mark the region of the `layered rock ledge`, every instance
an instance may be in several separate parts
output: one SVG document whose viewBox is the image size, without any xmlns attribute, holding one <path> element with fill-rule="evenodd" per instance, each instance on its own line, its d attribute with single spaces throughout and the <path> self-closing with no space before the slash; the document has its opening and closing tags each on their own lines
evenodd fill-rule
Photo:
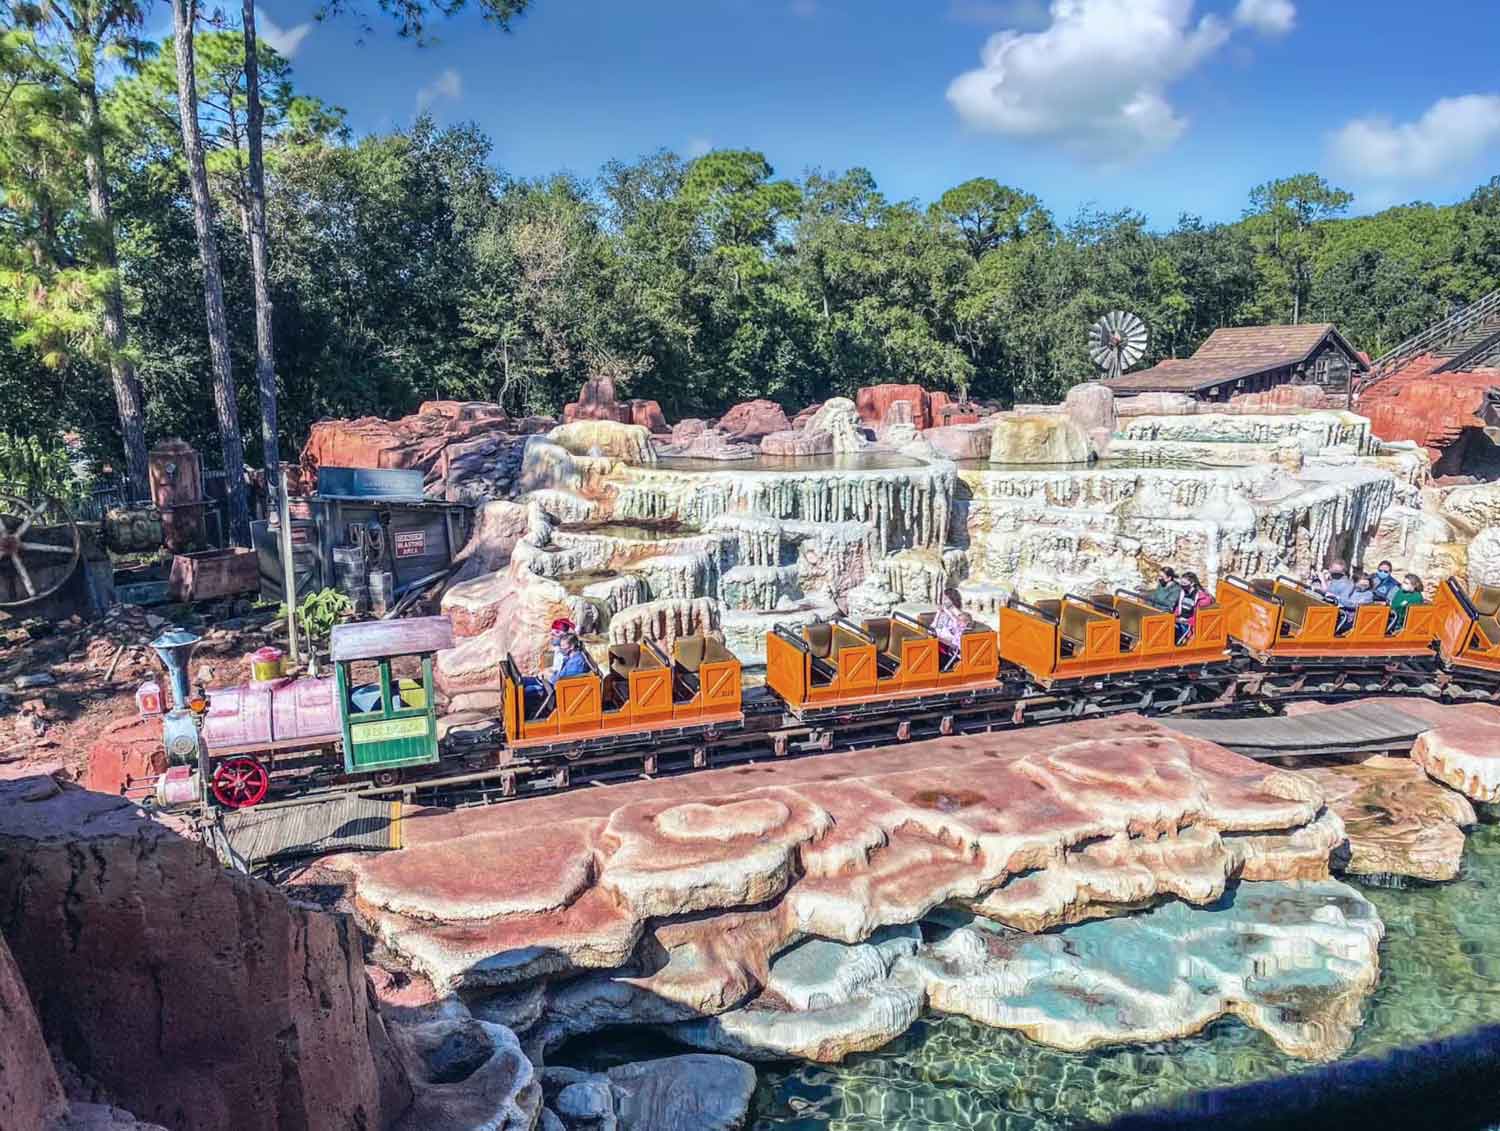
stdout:
<svg viewBox="0 0 1500 1131">
<path fill-rule="evenodd" d="M 748 1057 L 789 1055 L 827 1061 L 884 1044 L 918 1016 L 927 993 L 904 965 L 921 943 L 914 925 L 941 907 L 961 907 L 993 926 L 1030 931 L 1150 906 L 1168 896 L 1198 904 L 1217 902 L 1238 881 L 1324 881 L 1344 828 L 1311 778 L 1260 764 L 1135 715 L 1124 717 L 717 771 L 508 804 L 494 810 L 418 813 L 403 853 L 349 859 L 358 913 L 389 948 L 443 991 L 462 990 L 480 1016 L 515 1025 L 529 1048 L 548 1050 L 582 1033 L 621 1023 L 664 1025 L 677 1039 Z"/>
</svg>

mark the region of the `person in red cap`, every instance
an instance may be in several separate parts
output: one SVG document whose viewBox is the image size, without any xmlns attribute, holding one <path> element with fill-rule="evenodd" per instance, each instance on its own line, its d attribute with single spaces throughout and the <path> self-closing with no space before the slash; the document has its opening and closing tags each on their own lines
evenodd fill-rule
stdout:
<svg viewBox="0 0 1500 1131">
<path fill-rule="evenodd" d="M 576 631 L 574 623 L 569 618 L 557 618 L 552 623 L 550 628 L 549 641 L 551 654 L 551 665 L 550 670 L 552 678 L 549 682 L 554 682 L 564 661 L 564 652 L 560 645 L 563 637 Z"/>
</svg>

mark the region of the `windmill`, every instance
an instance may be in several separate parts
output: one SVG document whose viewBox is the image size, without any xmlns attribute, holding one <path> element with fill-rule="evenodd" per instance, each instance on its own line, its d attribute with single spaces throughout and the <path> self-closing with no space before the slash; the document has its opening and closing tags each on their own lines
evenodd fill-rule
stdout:
<svg viewBox="0 0 1500 1131">
<path fill-rule="evenodd" d="M 1117 377 L 1142 357 L 1147 346 L 1148 334 L 1145 324 L 1134 314 L 1116 310 L 1105 314 L 1089 329 L 1089 355 L 1107 379 Z"/>
</svg>

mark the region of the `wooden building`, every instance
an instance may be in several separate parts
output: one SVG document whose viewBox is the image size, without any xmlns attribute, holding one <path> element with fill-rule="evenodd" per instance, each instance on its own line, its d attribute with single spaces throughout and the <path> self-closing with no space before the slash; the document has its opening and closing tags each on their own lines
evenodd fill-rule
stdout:
<svg viewBox="0 0 1500 1131">
<path fill-rule="evenodd" d="M 1352 377 L 1369 369 L 1366 361 L 1331 323 L 1223 328 L 1214 331 L 1191 358 L 1165 360 L 1150 368 L 1121 375 L 1105 382 L 1119 397 L 1151 392 L 1186 393 L 1205 401 L 1226 401 L 1236 394 L 1261 392 L 1283 384 L 1314 384 L 1330 394 L 1345 395 Z"/>
</svg>

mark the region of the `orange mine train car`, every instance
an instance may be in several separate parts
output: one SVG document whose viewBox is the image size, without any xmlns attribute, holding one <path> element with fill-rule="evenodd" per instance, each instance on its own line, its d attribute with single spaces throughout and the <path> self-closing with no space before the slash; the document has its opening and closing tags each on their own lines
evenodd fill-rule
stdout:
<svg viewBox="0 0 1500 1131">
<path fill-rule="evenodd" d="M 1500 681 L 1500 587 L 1480 586 L 1470 595 L 1452 577 L 1440 586 L 1434 604 L 1429 607 L 1435 619 L 1434 628 L 1440 654 L 1449 668 L 1466 669 Z"/>
<path fill-rule="evenodd" d="M 586 653 L 591 672 L 558 680 L 544 695 L 528 703 L 523 680 L 512 656 L 502 665 L 504 727 L 513 749 L 548 745 L 567 738 L 628 734 L 741 721 L 741 664 L 720 642 L 700 634 L 675 640 L 670 660 L 655 643 L 610 645 L 606 672 Z"/>
<path fill-rule="evenodd" d="M 1080 597 L 1071 594 L 1059 599 L 1028 603 L 1013 599 L 1000 613 L 1000 653 L 1003 660 L 1022 668 L 1047 688 L 1071 680 L 1219 663 L 1229 659 L 1224 611 L 1215 604 L 1198 609 L 1192 634 L 1179 644 L 1175 616 L 1154 606 L 1136 592 L 1120 588 L 1113 596 Z"/>
<path fill-rule="evenodd" d="M 1365 659 L 1385 657 L 1419 657 L 1431 654 L 1438 613 L 1436 605 L 1419 605 L 1408 608 L 1404 623 L 1395 623 L 1387 605 L 1374 603 L 1355 608 L 1353 622 L 1343 631 L 1338 630 L 1340 608 L 1318 593 L 1292 578 L 1246 580 L 1232 576 L 1221 579 L 1218 585 L 1218 603 L 1225 611 L 1229 635 L 1260 659 Z"/>
<path fill-rule="evenodd" d="M 922 620 L 898 613 L 890 617 L 872 618 L 857 625 L 841 618 L 794 628 L 778 625 L 767 637 L 766 684 L 795 712 L 887 701 L 896 702 L 995 684 L 1000 669 L 994 630 L 977 622 L 962 636 L 960 649 L 945 648 Z"/>
</svg>

